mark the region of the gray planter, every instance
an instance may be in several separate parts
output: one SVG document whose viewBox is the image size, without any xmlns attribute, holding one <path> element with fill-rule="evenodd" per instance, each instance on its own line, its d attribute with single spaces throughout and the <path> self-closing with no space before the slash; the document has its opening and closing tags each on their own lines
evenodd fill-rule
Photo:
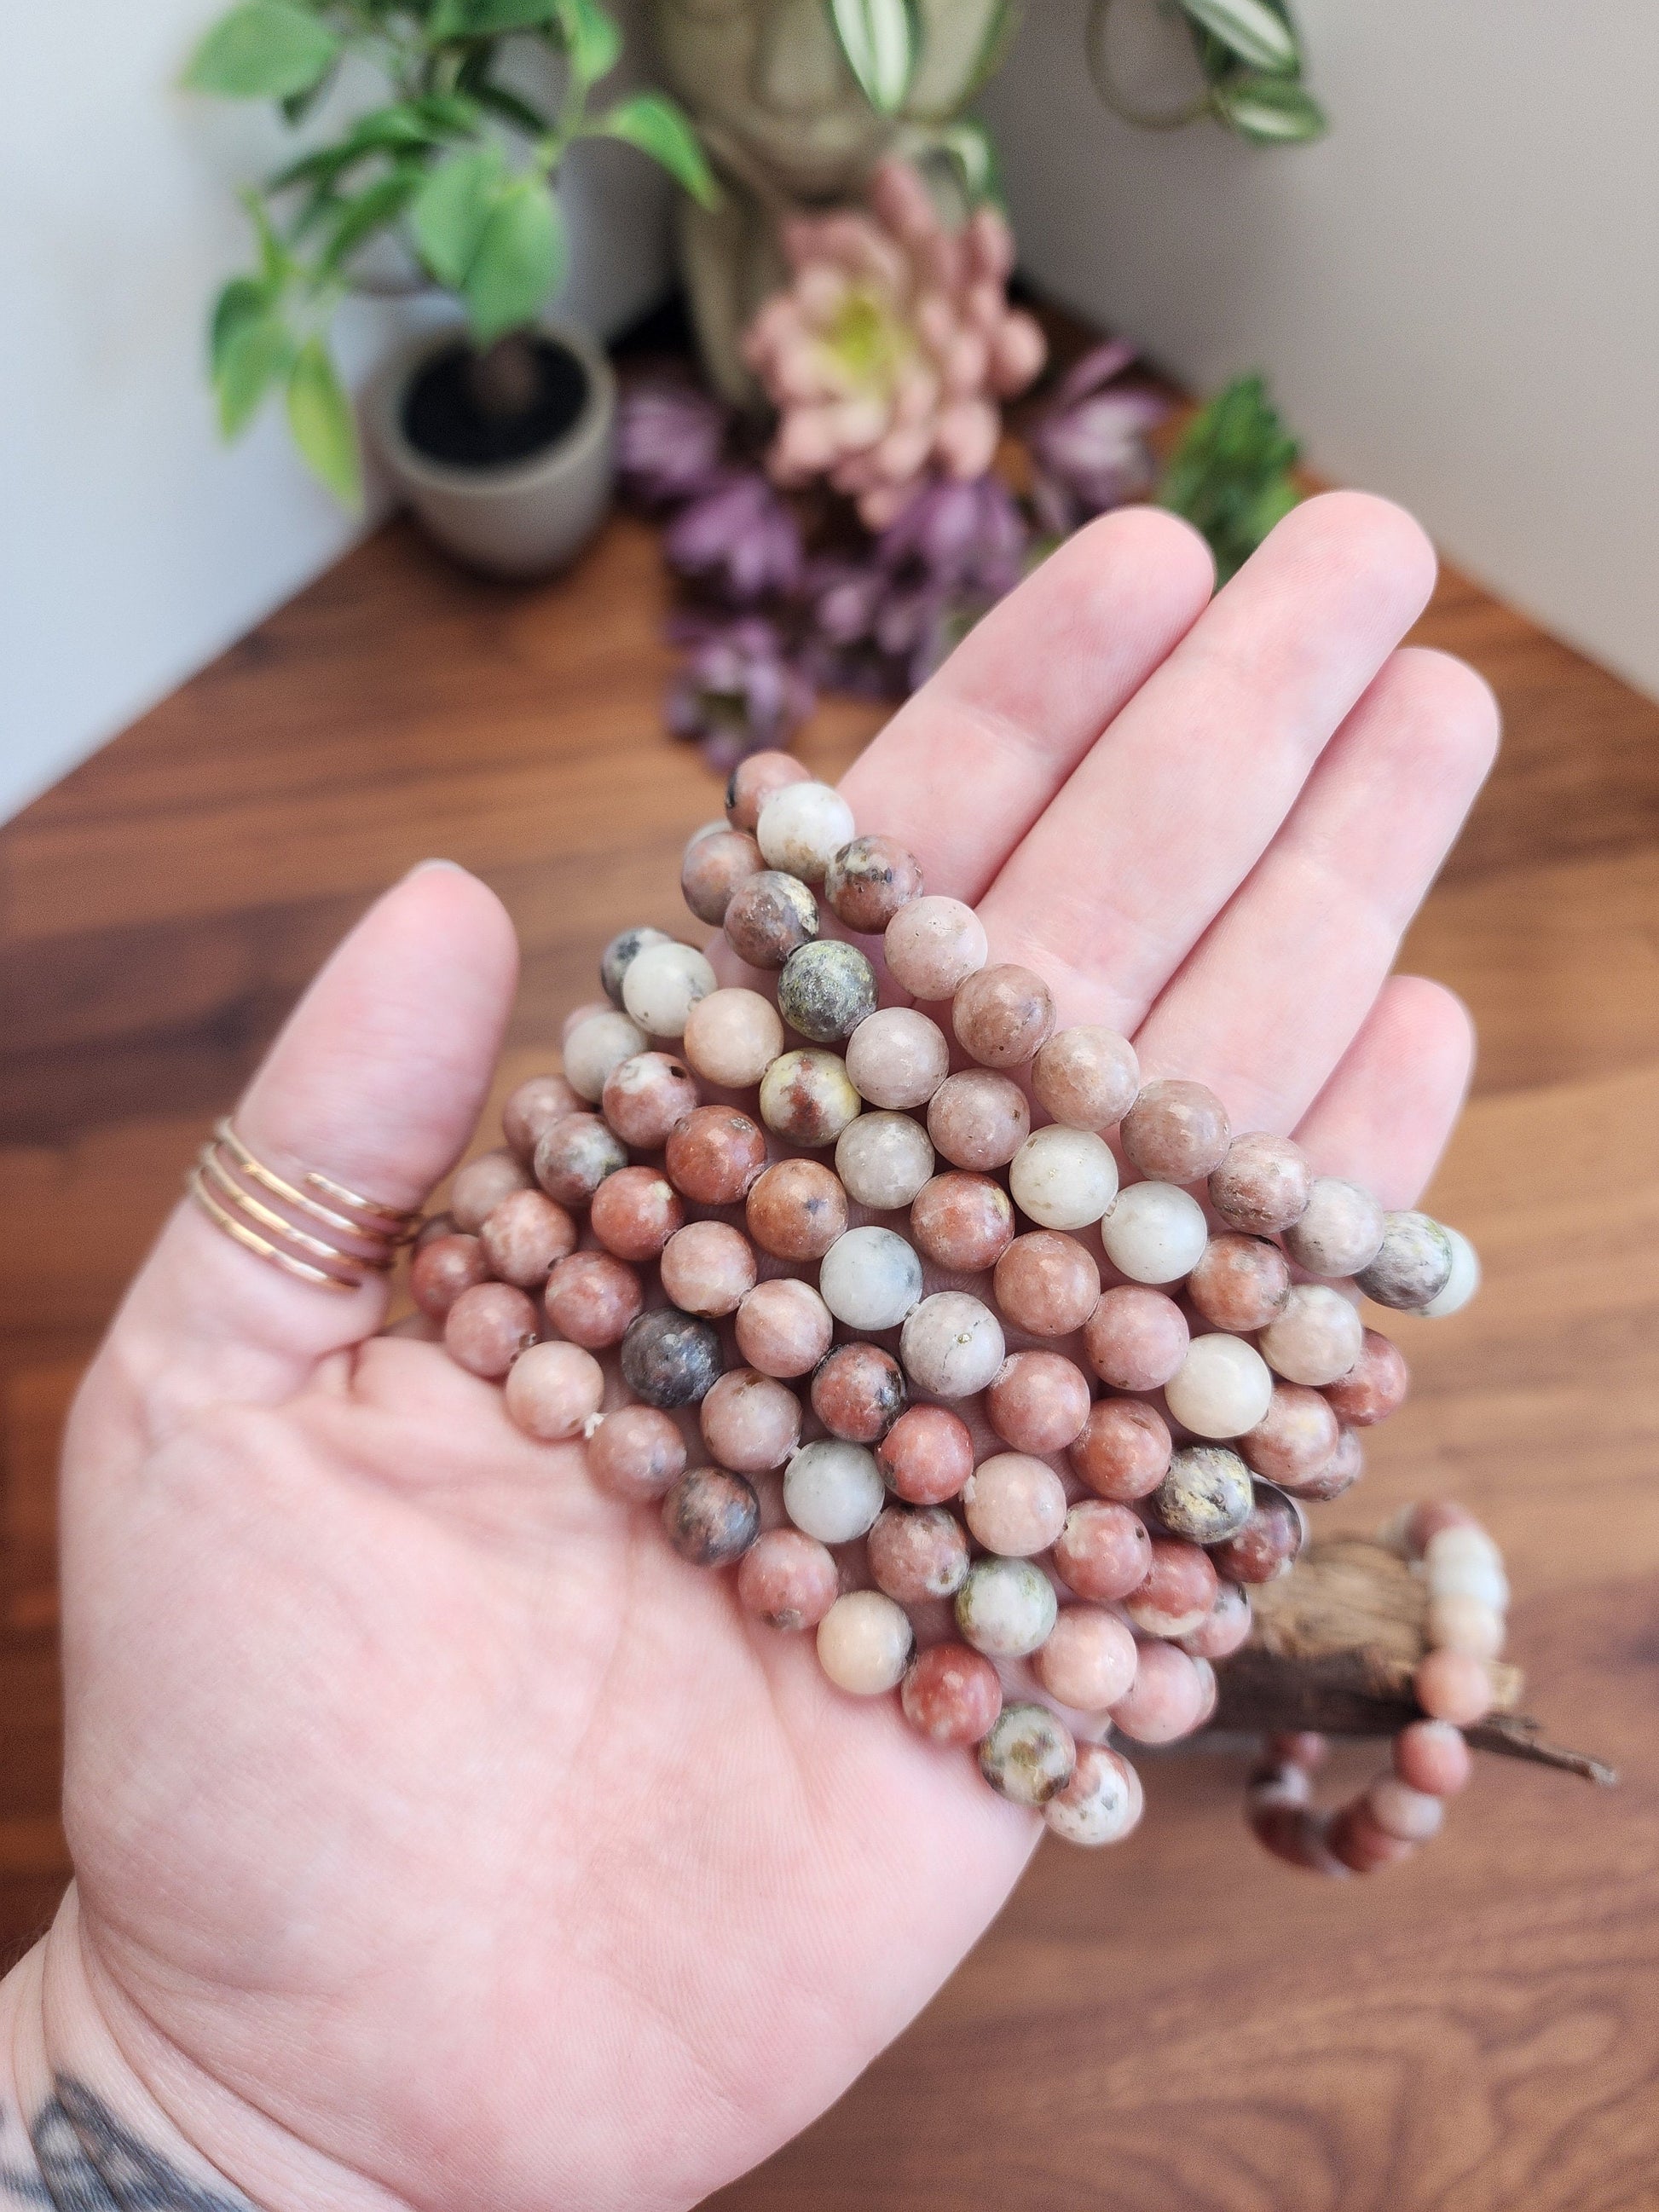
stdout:
<svg viewBox="0 0 1659 2212">
<path fill-rule="evenodd" d="M 587 375 L 587 398 L 574 424 L 554 446 L 522 461 L 467 468 L 435 461 L 410 446 L 403 428 L 404 401 L 412 379 L 430 358 L 455 341 L 457 327 L 427 332 L 398 349 L 374 374 L 364 396 L 368 434 L 402 496 L 438 544 L 466 565 L 501 577 L 529 577 L 550 573 L 568 562 L 592 536 L 608 508 L 614 478 L 615 378 L 604 352 L 575 327 L 549 320 L 540 329 L 577 356 Z"/>
</svg>

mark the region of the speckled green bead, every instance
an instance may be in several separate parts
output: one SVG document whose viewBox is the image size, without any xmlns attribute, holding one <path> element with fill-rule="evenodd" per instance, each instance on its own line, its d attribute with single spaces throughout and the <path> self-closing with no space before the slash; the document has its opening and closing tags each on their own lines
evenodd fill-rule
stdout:
<svg viewBox="0 0 1659 2212">
<path fill-rule="evenodd" d="M 1353 1278 L 1362 1292 L 1377 1303 L 1398 1310 L 1419 1310 L 1433 1302 L 1448 1284 L 1453 1267 L 1453 1247 L 1445 1230 L 1428 1215 L 1417 1212 L 1395 1212 L 1386 1215 L 1382 1243 L 1375 1258 Z"/>
<path fill-rule="evenodd" d="M 1077 1761 L 1077 1747 L 1070 1731 L 1054 1712 L 1039 1704 L 1018 1702 L 1006 1705 L 979 1747 L 980 1770 L 992 1787 L 1012 1802 L 1035 1808 L 1042 1807 L 1070 1783 Z"/>
<path fill-rule="evenodd" d="M 1170 1468 L 1152 1500 L 1158 1515 L 1170 1533 L 1202 1546 L 1222 1542 L 1244 1526 L 1254 1504 L 1254 1488 L 1249 1469 L 1237 1452 L 1207 1444 L 1176 1450 Z"/>
<path fill-rule="evenodd" d="M 841 939 L 823 939 L 803 945 L 789 955 L 778 981 L 778 1006 L 786 1022 L 799 1033 L 819 1043 L 831 1043 L 848 1036 L 860 1023 L 877 1010 L 877 981 L 871 963 L 861 951 Z"/>
</svg>

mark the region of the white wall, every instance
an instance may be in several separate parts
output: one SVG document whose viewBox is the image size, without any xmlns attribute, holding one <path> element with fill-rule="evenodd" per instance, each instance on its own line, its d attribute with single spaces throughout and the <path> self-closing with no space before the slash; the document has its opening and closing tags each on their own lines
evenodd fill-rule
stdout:
<svg viewBox="0 0 1659 2212">
<path fill-rule="evenodd" d="M 258 112 L 187 98 L 174 88 L 184 58 L 224 0 L 50 0 L 8 20 L 8 107 L 0 145 L 0 819 L 8 815 L 296 590 L 349 543 L 354 527 L 296 464 L 275 411 L 228 452 L 217 443 L 203 370 L 204 312 L 216 284 L 246 261 L 248 235 L 231 188 L 274 159 L 280 133 Z M 563 307 L 608 335 L 652 301 L 667 278 L 666 183 L 629 149 L 584 146 L 565 172 L 574 263 Z M 342 322 L 342 359 L 356 377 L 383 347 L 390 310 L 352 305 Z"/>
<path fill-rule="evenodd" d="M 1043 289 L 1128 334 L 1200 391 L 1262 366 L 1316 467 L 1396 496 L 1420 514 L 1451 557 L 1596 657 L 1659 694 L 1659 8 L 1653 0 L 1297 0 L 1316 90 L 1334 119 L 1332 137 L 1313 149 L 1259 152 L 1205 123 L 1168 135 L 1139 132 L 1102 112 L 1082 68 L 1085 0 L 1038 0 L 990 100 L 1024 266 Z M 1118 0 L 1123 18 L 1145 0 Z"/>
</svg>

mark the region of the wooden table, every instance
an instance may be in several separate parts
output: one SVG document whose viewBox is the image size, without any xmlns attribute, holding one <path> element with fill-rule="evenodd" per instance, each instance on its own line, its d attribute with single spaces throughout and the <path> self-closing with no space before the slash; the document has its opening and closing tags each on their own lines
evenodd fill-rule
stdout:
<svg viewBox="0 0 1659 2212">
<path fill-rule="evenodd" d="M 1369 1526 L 1405 1497 L 1452 1491 L 1480 1511 L 1511 1560 L 1514 1644 L 1553 1729 L 1625 1769 L 1618 1793 L 1492 1761 L 1439 1845 L 1404 1872 L 1329 1887 L 1268 1863 L 1241 1832 L 1238 1761 L 1218 1753 L 1149 1766 L 1149 1818 L 1128 1846 L 1098 1857 L 1045 1848 L 1000 1923 L 921 2019 L 819 2125 L 720 2200 L 726 2212 L 931 2212 L 1001 2203 L 1028 2212 L 1599 2212 L 1659 2204 L 1659 1861 L 1655 1750 L 1659 1674 L 1659 711 L 1455 576 L 1446 578 L 1420 635 L 1469 657 L 1497 685 L 1509 720 L 1505 757 L 1407 954 L 1468 996 L 1483 1032 L 1476 1096 L 1434 1194 L 1486 1253 L 1490 1287 L 1458 1323 L 1407 1326 L 1415 1401 L 1378 1442 L 1368 1484 L 1330 1517 Z M 520 592 L 460 578 L 404 526 L 387 529 L 0 833 L 7 1004 L 0 1030 L 0 1208 L 11 1255 L 3 1275 L 4 1639 L 0 1676 L 0 1933 L 21 1942 L 48 1916 L 68 1868 L 58 1826 L 51 1480 L 70 1389 L 211 1117 L 230 1102 L 302 981 L 374 890 L 422 855 L 447 852 L 485 875 L 512 908 L 526 952 L 509 1076 L 536 1064 L 608 933 L 637 918 L 678 927 L 676 860 L 684 836 L 718 805 L 699 760 L 659 732 L 661 580 L 651 535 L 618 520 L 570 579 Z M 837 773 L 876 724 L 872 709 L 830 707 L 805 746 L 814 769 Z"/>
</svg>

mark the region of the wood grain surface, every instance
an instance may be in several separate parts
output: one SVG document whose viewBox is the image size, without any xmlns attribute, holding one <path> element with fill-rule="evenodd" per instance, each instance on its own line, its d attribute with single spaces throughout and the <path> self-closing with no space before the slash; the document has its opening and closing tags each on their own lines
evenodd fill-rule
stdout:
<svg viewBox="0 0 1659 2212">
<path fill-rule="evenodd" d="M 1000 1920 L 928 2010 L 816 2128 L 718 2200 L 722 2212 L 930 2212 L 993 2203 L 1030 2212 L 1618 2212 L 1659 2204 L 1659 1829 L 1655 1824 L 1659 1624 L 1659 711 L 1456 576 L 1447 576 L 1419 635 L 1469 657 L 1498 687 L 1509 726 L 1504 760 L 1409 945 L 1407 962 L 1464 993 L 1482 1030 L 1477 1091 L 1432 1200 L 1482 1247 L 1489 1286 L 1459 1321 L 1401 1327 L 1417 1378 L 1412 1406 L 1378 1438 L 1370 1479 L 1326 1523 L 1371 1526 L 1403 1498 L 1455 1493 L 1488 1521 L 1511 1562 L 1514 1648 L 1551 1729 L 1624 1769 L 1617 1793 L 1487 1759 L 1443 1841 L 1406 1869 L 1337 1887 L 1283 1870 L 1250 1846 L 1239 1818 L 1240 1760 L 1223 1751 L 1147 1762 L 1148 1819 L 1126 1847 L 1098 1856 L 1046 1846 Z M 431 852 L 460 859 L 497 887 L 522 933 L 526 974 L 506 1078 L 536 1066 L 611 932 L 637 919 L 678 927 L 678 848 L 719 799 L 699 760 L 659 732 L 661 579 L 653 536 L 621 519 L 570 578 L 517 591 L 460 577 L 403 526 L 388 528 L 0 833 L 4 955 L 0 1046 L 0 1207 L 11 1252 L 0 1289 L 4 1561 L 0 1686 L 0 1936 L 19 1945 L 47 1917 L 67 1872 L 56 1808 L 58 1751 L 52 1492 L 58 1429 L 75 1381 L 211 1118 L 231 1101 L 303 980 L 386 880 Z M 820 773 L 837 773 L 877 724 L 876 710 L 835 703 L 816 718 L 804 750 Z"/>
</svg>

